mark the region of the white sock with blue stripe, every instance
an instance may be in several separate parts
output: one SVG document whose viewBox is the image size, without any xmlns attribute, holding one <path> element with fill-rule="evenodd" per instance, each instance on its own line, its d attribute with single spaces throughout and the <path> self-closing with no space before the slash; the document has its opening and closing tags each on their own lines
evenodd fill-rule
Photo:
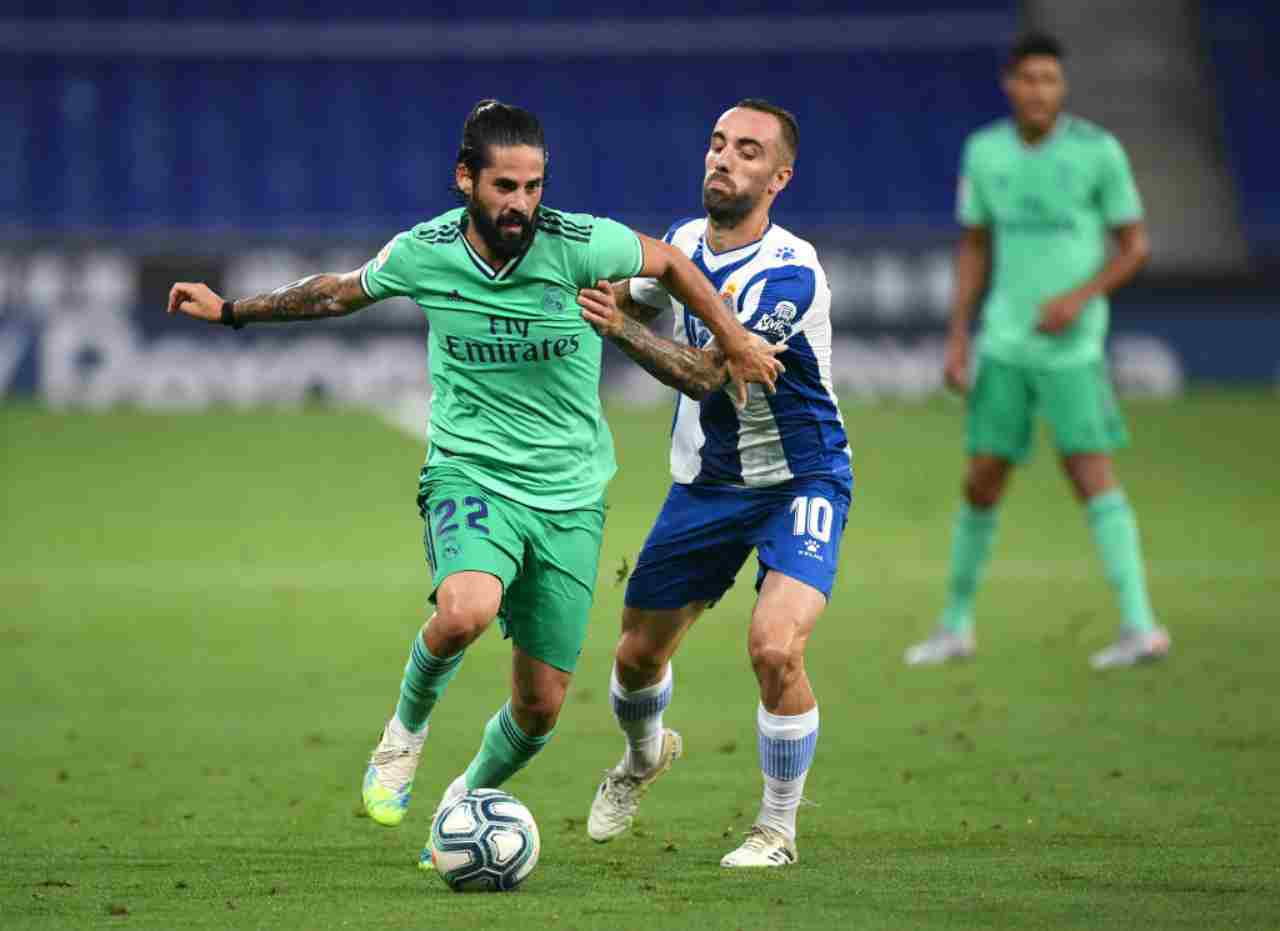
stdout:
<svg viewBox="0 0 1280 931">
<path fill-rule="evenodd" d="M 801 801 L 806 777 L 814 756 L 819 728 L 819 714 L 817 706 L 801 715 L 786 716 L 770 714 L 761 703 L 758 707 L 757 722 L 759 756 L 765 782 L 761 809 L 755 823 L 776 830 L 793 840 L 796 835 L 796 814 Z"/>
<path fill-rule="evenodd" d="M 617 679 L 616 665 L 611 673 L 610 694 L 613 711 L 627 739 L 627 748 L 623 763 L 625 769 L 635 775 L 645 775 L 657 765 L 661 752 L 663 728 L 662 723 L 663 712 L 670 703 L 673 684 L 672 664 L 668 664 L 662 679 L 654 685 L 630 692 Z"/>
</svg>

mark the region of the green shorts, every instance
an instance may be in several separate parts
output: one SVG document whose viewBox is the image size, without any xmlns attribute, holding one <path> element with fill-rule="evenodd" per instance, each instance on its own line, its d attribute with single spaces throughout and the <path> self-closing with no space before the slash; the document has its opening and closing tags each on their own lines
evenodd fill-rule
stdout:
<svg viewBox="0 0 1280 931">
<path fill-rule="evenodd" d="M 481 487 L 461 471 L 439 464 L 422 470 L 417 504 L 424 520 L 424 545 L 433 576 L 432 602 L 442 581 L 459 571 L 482 571 L 497 577 L 503 585 L 503 599 L 498 618 L 504 637 L 510 637 L 524 652 L 563 671 L 573 672 L 585 638 L 597 575 L 604 523 L 604 504 L 563 512 L 545 511 L 523 505 Z"/>
<path fill-rule="evenodd" d="M 1103 362 L 1055 369 L 1040 369 L 1010 364 L 984 355 L 978 361 L 976 380 L 968 398 L 967 448 L 970 455 L 982 454 L 995 456 L 1022 463 L 1030 454 L 1036 410 L 1042 410 L 1050 425 L 1057 450 L 1064 455 L 1092 452 L 1109 452 L 1128 445 L 1128 433 Z"/>
</svg>

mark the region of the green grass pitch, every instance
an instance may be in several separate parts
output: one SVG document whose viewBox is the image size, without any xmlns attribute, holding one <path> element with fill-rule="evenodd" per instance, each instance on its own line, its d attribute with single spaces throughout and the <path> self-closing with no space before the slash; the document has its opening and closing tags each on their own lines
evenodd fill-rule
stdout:
<svg viewBox="0 0 1280 931">
<path fill-rule="evenodd" d="M 647 798 L 634 835 L 599 847 L 586 838 L 584 820 L 600 771 L 616 761 L 622 744 L 607 704 L 607 673 L 622 597 L 621 566 L 633 560 L 664 492 L 668 410 L 611 412 L 619 453 L 592 631 L 554 741 L 508 788 L 530 805 L 544 834 L 542 864 L 516 895 L 460 896 L 413 868 L 438 794 L 473 754 L 484 722 L 506 697 L 510 650 L 494 629 L 473 648 L 434 717 L 413 809 L 401 829 L 383 830 L 358 814 L 358 790 L 368 752 L 391 708 L 428 587 L 413 496 L 421 447 L 360 412 L 54 415 L 21 405 L 0 408 L 4 534 L 0 554 L 0 927 L 319 928 L 1206 928 L 1280 927 L 1280 624 L 1280 400 L 1262 393 L 1199 394 L 1177 405 L 1129 404 L 1135 447 L 1118 464 L 1142 526 L 1155 604 L 1175 641 L 1166 664 L 1099 676 L 1085 660 L 1114 634 L 1116 615 L 1082 516 L 1046 447 L 1013 482 L 979 609 L 980 656 L 964 667 L 904 669 L 901 649 L 928 631 L 939 608 L 962 462 L 958 404 L 847 406 L 859 478 L 835 596 L 810 646 L 808 666 L 821 706 L 822 732 L 800 819 L 800 864 L 782 871 L 726 873 L 717 864 L 753 818 L 761 789 L 754 739 L 755 687 L 744 653 L 753 560 L 730 596 L 694 629 L 677 661 L 669 723 L 684 732 L 687 755 Z"/>
</svg>

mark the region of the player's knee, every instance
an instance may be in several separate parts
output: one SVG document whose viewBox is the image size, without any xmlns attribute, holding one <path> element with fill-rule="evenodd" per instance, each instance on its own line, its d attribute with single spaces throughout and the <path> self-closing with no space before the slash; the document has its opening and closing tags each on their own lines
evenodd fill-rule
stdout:
<svg viewBox="0 0 1280 931">
<path fill-rule="evenodd" d="M 615 654 L 619 675 L 624 684 L 632 680 L 648 681 L 652 675 L 661 671 L 668 659 L 665 651 L 649 637 L 638 631 L 625 631 L 620 638 Z"/>
<path fill-rule="evenodd" d="M 481 634 L 496 616 L 499 605 L 486 598 L 468 597 L 467 593 L 456 589 L 447 591 L 443 589 L 438 593 L 435 615 L 430 623 L 444 640 L 465 646 Z"/>
<path fill-rule="evenodd" d="M 512 697 L 512 711 L 518 725 L 525 734 L 532 737 L 538 737 L 550 733 L 555 727 L 563 702 L 563 694 L 557 695 L 529 695 Z"/>
<path fill-rule="evenodd" d="M 999 502 L 1005 483 L 1005 474 L 999 470 L 974 468 L 970 471 L 965 481 L 964 492 L 967 501 L 974 507 L 983 509 L 993 507 Z"/>
<path fill-rule="evenodd" d="M 987 509 L 995 506 L 999 499 L 999 491 L 971 483 L 967 483 L 964 490 L 967 502 L 973 507 L 979 509 Z"/>
<path fill-rule="evenodd" d="M 766 673 L 776 675 L 785 672 L 788 667 L 798 662 L 799 658 L 788 644 L 769 638 L 753 638 L 749 641 L 748 648 L 750 660 L 758 675 Z"/>
<path fill-rule="evenodd" d="M 1074 456 L 1064 457 L 1064 468 L 1078 499 L 1083 502 L 1091 498 L 1115 488 L 1117 484 L 1110 458 L 1103 455 L 1086 454 Z"/>
</svg>

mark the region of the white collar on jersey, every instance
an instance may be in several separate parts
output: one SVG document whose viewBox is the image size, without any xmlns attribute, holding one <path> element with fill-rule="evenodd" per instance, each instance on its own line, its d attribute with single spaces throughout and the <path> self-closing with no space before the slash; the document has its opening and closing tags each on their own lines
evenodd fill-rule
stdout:
<svg viewBox="0 0 1280 931">
<path fill-rule="evenodd" d="M 707 243 L 705 229 L 701 237 L 702 250 L 704 263 L 709 270 L 715 271 L 743 260 L 760 248 L 761 244 L 773 229 L 771 221 L 758 239 L 737 248 L 721 253 L 715 253 Z"/>
</svg>

